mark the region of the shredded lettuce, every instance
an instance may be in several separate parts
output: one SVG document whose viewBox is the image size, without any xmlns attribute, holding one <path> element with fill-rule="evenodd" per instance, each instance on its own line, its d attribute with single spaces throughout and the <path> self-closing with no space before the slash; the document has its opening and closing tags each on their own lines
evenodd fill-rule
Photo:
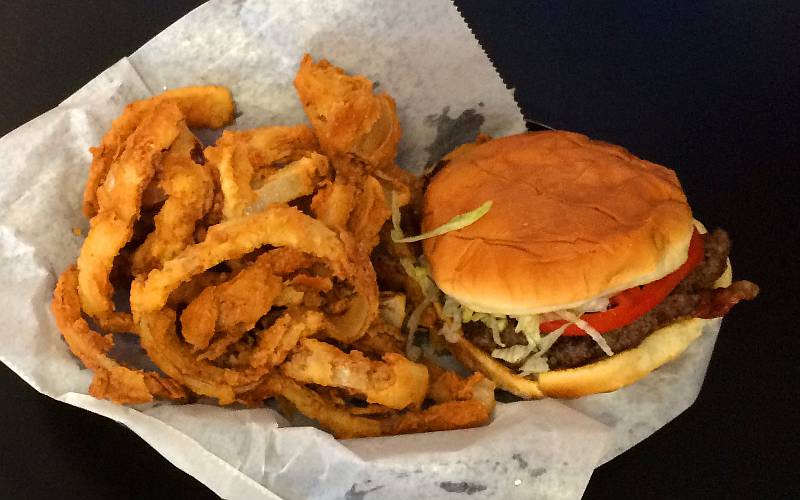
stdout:
<svg viewBox="0 0 800 500">
<path fill-rule="evenodd" d="M 546 372 L 549 371 L 549 366 L 547 360 L 543 356 L 539 356 L 537 352 L 535 355 L 529 356 L 519 368 L 520 375 L 526 377 L 533 374 Z"/>
<path fill-rule="evenodd" d="M 393 241 L 400 243 L 410 243 L 434 237 L 466 227 L 474 223 L 488 213 L 492 205 L 492 201 L 487 201 L 477 208 L 464 214 L 457 215 L 447 222 L 436 228 L 416 236 L 404 237 L 399 225 L 399 209 L 394 211 L 397 204 L 395 192 L 393 192 L 392 200 L 393 208 L 393 224 L 394 228 L 391 234 Z M 395 221 L 395 211 L 397 216 Z"/>
<path fill-rule="evenodd" d="M 573 312 L 569 311 L 559 311 L 557 313 L 560 317 L 568 322 L 574 324 L 588 334 L 600 347 L 607 356 L 611 356 L 614 354 L 610 347 L 607 343 L 602 334 L 585 321 L 579 318 L 579 316 Z"/>
<path fill-rule="evenodd" d="M 401 258 L 400 261 L 401 265 L 406 273 L 407 274 L 418 283 L 423 294 L 427 298 L 432 298 L 438 295 L 439 291 L 431 276 L 430 271 L 425 261 L 418 262 L 411 258 Z"/>
<path fill-rule="evenodd" d="M 439 332 L 448 342 L 453 343 L 457 342 L 461 335 L 461 313 L 459 305 L 456 301 L 449 297 L 446 297 L 442 309 L 442 315 L 443 325 Z"/>
<path fill-rule="evenodd" d="M 517 324 L 514 331 L 524 333 L 527 343 L 524 345 L 516 345 L 501 349 L 493 349 L 492 356 L 514 364 L 523 362 L 533 353 L 539 349 L 539 343 L 541 339 L 539 327 L 538 315 L 526 315 L 516 318 Z M 495 341 L 496 344 L 504 346 L 496 341 Z"/>
</svg>

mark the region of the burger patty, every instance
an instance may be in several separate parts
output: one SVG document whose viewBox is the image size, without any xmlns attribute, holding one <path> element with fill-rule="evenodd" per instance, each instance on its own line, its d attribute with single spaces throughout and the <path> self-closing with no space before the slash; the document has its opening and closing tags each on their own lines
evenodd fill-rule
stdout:
<svg viewBox="0 0 800 500">
<path fill-rule="evenodd" d="M 704 258 L 692 272 L 658 305 L 641 317 L 626 326 L 604 333 L 603 337 L 615 353 L 638 346 L 650 333 L 670 323 L 679 318 L 691 316 L 701 301 L 701 290 L 710 289 L 726 268 L 731 245 L 730 238 L 724 230 L 718 229 L 704 236 Z M 588 336 L 561 336 L 547 352 L 548 364 L 551 369 L 560 369 L 581 366 L 606 356 L 595 341 Z M 471 342 L 488 353 L 497 348 L 492 339 L 492 331 L 481 322 L 468 322 L 463 325 L 464 336 Z M 527 341 L 523 334 L 515 332 L 516 321 L 510 319 L 506 327 L 500 334 L 501 339 L 506 346 L 525 344 Z"/>
</svg>

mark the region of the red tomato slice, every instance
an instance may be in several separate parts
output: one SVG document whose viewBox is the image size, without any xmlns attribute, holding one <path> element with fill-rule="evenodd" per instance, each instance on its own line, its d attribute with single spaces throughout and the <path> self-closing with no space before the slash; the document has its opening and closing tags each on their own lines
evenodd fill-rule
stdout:
<svg viewBox="0 0 800 500">
<path fill-rule="evenodd" d="M 580 317 L 601 334 L 624 326 L 641 317 L 661 302 L 702 260 L 704 253 L 704 244 L 702 236 L 695 229 L 690 242 L 687 261 L 679 268 L 665 277 L 651 283 L 625 290 L 610 298 L 610 307 L 607 311 L 590 313 L 586 313 Z M 549 333 L 564 325 L 566 321 L 562 320 L 548 321 L 541 324 L 540 329 L 542 333 Z M 562 335 L 571 336 L 587 335 L 584 331 L 575 325 L 570 325 Z"/>
</svg>

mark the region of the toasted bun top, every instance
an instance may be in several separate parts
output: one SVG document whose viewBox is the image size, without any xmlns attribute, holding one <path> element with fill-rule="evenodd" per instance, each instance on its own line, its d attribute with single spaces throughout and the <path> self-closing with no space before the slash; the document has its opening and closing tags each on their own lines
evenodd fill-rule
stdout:
<svg viewBox="0 0 800 500">
<path fill-rule="evenodd" d="M 458 149 L 448 156 L 449 163 L 432 179 L 425 194 L 422 228 L 425 232 L 490 200 L 494 203 L 487 215 L 468 227 L 422 242 L 436 284 L 447 294 L 476 311 L 518 315 L 558 310 L 577 306 L 589 300 L 659 279 L 678 268 L 686 260 L 693 227 L 691 211 L 674 171 L 637 158 L 620 147 L 592 140 L 577 133 L 549 131 L 516 135 Z"/>
</svg>

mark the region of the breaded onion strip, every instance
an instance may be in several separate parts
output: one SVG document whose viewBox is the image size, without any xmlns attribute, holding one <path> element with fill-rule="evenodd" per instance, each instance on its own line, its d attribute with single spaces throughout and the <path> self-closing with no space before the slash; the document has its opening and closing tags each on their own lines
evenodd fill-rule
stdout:
<svg viewBox="0 0 800 500">
<path fill-rule="evenodd" d="M 409 411 L 382 418 L 372 418 L 354 415 L 347 410 L 336 405 L 309 388 L 276 371 L 271 373 L 266 380 L 264 393 L 278 394 L 290 402 L 303 414 L 317 421 L 337 437 L 343 439 L 456 429 L 474 427 L 487 423 L 493 411 L 478 400 L 450 401 L 434 405 L 425 410 Z"/>
<path fill-rule="evenodd" d="M 77 268 L 73 265 L 61 275 L 56 286 L 51 306 L 57 325 L 70 349 L 81 361 L 85 366 L 94 371 L 94 378 L 88 393 L 96 398 L 107 399 L 120 404 L 129 404 L 149 402 L 155 397 L 170 399 L 184 399 L 186 395 L 181 386 L 174 381 L 149 372 L 127 368 L 107 356 L 107 352 L 113 347 L 113 338 L 110 334 L 104 336 L 90 329 L 89 325 L 81 316 L 80 300 L 77 292 L 78 282 Z"/>
<path fill-rule="evenodd" d="M 203 292 L 198 299 L 208 294 L 214 299 L 212 304 L 203 303 L 201 315 L 208 314 L 208 307 L 215 309 L 215 322 L 210 324 L 212 336 L 215 330 L 222 333 L 209 345 L 210 336 L 199 343 L 192 342 L 191 333 L 184 328 L 182 332 L 186 341 L 193 345 L 196 349 L 205 350 L 198 358 L 203 359 L 217 359 L 231 345 L 239 340 L 246 332 L 254 327 L 257 321 L 269 311 L 282 289 L 282 280 L 272 272 L 269 253 L 264 253 L 255 262 L 243 270 L 229 281 Z M 187 326 L 183 321 L 185 316 L 194 312 L 194 303 L 192 301 L 181 316 L 182 325 Z"/>
<path fill-rule="evenodd" d="M 139 323 L 141 343 L 154 363 L 168 375 L 198 394 L 217 398 L 222 405 L 233 403 L 239 393 L 243 394 L 257 385 L 260 380 L 271 371 L 273 367 L 283 362 L 287 355 L 299 340 L 315 333 L 322 326 L 323 318 L 320 313 L 312 311 L 287 311 L 269 328 L 259 333 L 256 345 L 250 353 L 250 365 L 243 369 L 237 370 L 217 367 L 206 361 L 197 359 L 186 344 L 181 341 L 175 330 L 175 312 L 167 308 L 162 310 L 141 314 Z"/>
<path fill-rule="evenodd" d="M 122 151 L 128 138 L 138 126 L 144 117 L 159 103 L 167 101 L 176 104 L 186 119 L 188 127 L 207 128 L 220 128 L 232 121 L 234 109 L 233 100 L 229 90 L 219 86 L 199 86 L 174 89 L 148 99 L 133 102 L 126 107 L 122 115 L 114 120 L 110 129 L 103 138 L 99 146 L 91 149 L 93 159 L 83 197 L 83 213 L 89 219 L 97 213 L 98 208 L 96 191 L 105 179 L 112 162 Z"/>
<path fill-rule="evenodd" d="M 402 183 L 398 182 L 397 191 L 392 191 L 396 185 L 389 181 L 379 179 L 371 175 L 345 178 L 338 176 L 334 182 L 319 190 L 312 200 L 311 208 L 317 218 L 336 231 L 346 231 L 352 234 L 362 253 L 370 254 L 380 239 L 380 230 L 391 215 L 391 193 L 396 193 L 399 206 L 404 206 L 410 199 L 408 188 L 402 189 Z"/>
<path fill-rule="evenodd" d="M 317 185 L 329 174 L 328 160 L 325 156 L 315 153 L 309 153 L 309 155 L 293 162 L 274 172 L 267 178 L 262 186 L 255 191 L 255 200 L 245 208 L 244 213 L 252 213 L 259 212 L 271 203 L 287 203 L 295 199 L 312 194 Z"/>
<path fill-rule="evenodd" d="M 238 144 L 244 146 L 250 162 L 256 170 L 278 164 L 284 164 L 298 159 L 310 152 L 316 151 L 318 147 L 317 140 L 310 128 L 304 125 L 296 126 L 270 126 L 241 131 L 225 131 L 217 141 L 215 147 L 228 147 Z"/>
<path fill-rule="evenodd" d="M 363 336 L 354 342 L 350 347 L 369 354 L 379 354 L 390 353 L 405 354 L 406 340 L 399 327 L 389 324 L 380 318 L 376 318 L 372 323 Z"/>
<path fill-rule="evenodd" d="M 248 158 L 246 148 L 238 143 L 228 147 L 216 147 L 207 148 L 205 153 L 210 165 L 216 168 L 219 175 L 219 183 L 222 196 L 222 213 L 223 219 L 230 219 L 243 215 L 247 207 L 256 200 L 256 194 L 251 186 L 254 170 Z"/>
<path fill-rule="evenodd" d="M 424 410 L 404 413 L 388 418 L 381 422 L 383 435 L 390 435 L 438 431 L 469 428 L 484 425 L 490 421 L 492 410 L 478 400 L 466 400 L 464 401 L 448 401 L 434 405 Z"/>
<path fill-rule="evenodd" d="M 215 292 L 216 287 L 213 286 L 203 289 L 198 296 L 188 304 L 181 314 L 180 318 L 181 324 L 181 333 L 185 342 L 191 345 L 194 351 L 205 349 L 208 345 L 215 333 L 217 320 L 219 316 L 219 309 Z"/>
<path fill-rule="evenodd" d="M 323 222 L 329 227 L 339 232 L 346 230 L 348 219 L 355 206 L 356 186 L 348 183 L 342 178 L 337 178 L 336 180 L 328 184 L 317 192 L 312 199 L 311 208 L 316 218 Z"/>
<path fill-rule="evenodd" d="M 131 286 L 131 306 L 134 314 L 156 311 L 164 306 L 171 292 L 183 282 L 224 261 L 238 258 L 264 245 L 289 246 L 325 260 L 336 275 L 344 275 L 346 258 L 341 241 L 336 234 L 320 222 L 291 207 L 272 205 L 263 212 L 226 221 L 210 228 L 204 241 L 188 247 L 174 258 L 164 263 L 161 269 L 152 271 L 147 278 L 137 278 Z"/>
<path fill-rule="evenodd" d="M 160 267 L 163 262 L 172 258 L 188 245 L 194 242 L 194 235 L 196 224 L 210 208 L 213 191 L 213 181 L 209 170 L 191 160 L 191 150 L 196 146 L 196 138 L 185 126 L 163 160 L 160 185 L 168 197 L 154 219 L 155 229 L 135 251 L 133 257 L 133 270 L 135 274 L 146 274 L 152 269 Z"/>
<path fill-rule="evenodd" d="M 142 193 L 154 175 L 157 163 L 161 158 L 162 152 L 170 146 L 183 126 L 183 116 L 176 105 L 166 102 L 157 104 L 127 141 L 125 149 L 112 163 L 105 182 L 97 191 L 99 206 L 99 212 L 90 220 L 90 229 L 82 247 L 77 263 L 79 271 L 79 291 L 83 310 L 91 316 L 99 319 L 113 314 L 114 306 L 111 298 L 113 290 L 109 277 L 115 257 L 130 239 L 132 235 L 134 222 L 139 218 Z"/>
<path fill-rule="evenodd" d="M 206 288 L 220 284 L 228 279 L 230 273 L 224 272 L 217 272 L 209 270 L 199 274 L 187 281 L 183 283 L 171 293 L 167 302 L 167 306 L 174 309 L 177 309 L 190 303 L 200 295 Z"/>
<path fill-rule="evenodd" d="M 481 403 L 491 411 L 495 405 L 495 399 L 494 395 L 495 385 L 492 381 L 478 372 L 465 379 L 450 371 L 445 371 L 440 368 L 434 369 L 428 365 L 432 380 L 429 388 L 427 397 L 439 403 L 451 401 L 460 401 L 475 400 Z"/>
<path fill-rule="evenodd" d="M 253 186 L 275 172 L 276 168 L 286 163 L 297 160 L 308 153 L 316 150 L 318 146 L 316 139 L 310 129 L 305 126 L 271 126 L 243 131 L 225 131 L 214 146 L 206 148 L 205 153 L 211 168 L 216 169 L 220 191 L 211 220 L 215 221 L 232 218 L 243 215 L 246 207 L 257 200 L 258 196 Z M 261 208 L 265 207 L 269 203 L 262 203 Z"/>
<path fill-rule="evenodd" d="M 369 258 L 369 254 L 363 252 L 351 234 L 343 231 L 339 236 L 344 245 L 346 253 L 349 259 L 348 264 L 347 280 L 354 290 L 348 306 L 344 313 L 329 317 L 331 327 L 325 331 L 328 336 L 344 344 L 350 344 L 362 336 L 377 316 L 379 304 L 379 294 L 375 272 Z"/>
<path fill-rule="evenodd" d="M 211 165 L 215 166 L 218 173 L 223 205 L 222 210 L 223 220 L 261 211 L 267 206 L 273 203 L 287 203 L 295 199 L 312 194 L 315 188 L 328 174 L 329 170 L 327 157 L 311 152 L 281 168 L 269 171 L 262 185 L 255 190 L 252 185 L 255 170 L 250 161 L 245 147 L 237 142 L 230 146 L 216 146 L 205 151 Z"/>
<path fill-rule="evenodd" d="M 396 409 L 402 409 L 412 406 L 420 406 L 424 399 L 428 388 L 428 371 L 425 366 L 410 361 L 403 356 L 395 353 L 385 353 L 381 362 L 371 360 L 358 351 L 343 352 L 334 346 L 314 339 L 304 339 L 290 359 L 281 366 L 282 373 L 295 380 L 301 382 L 348 389 L 365 396 L 367 401 Z"/>
<path fill-rule="evenodd" d="M 372 82 L 363 76 L 349 76 L 341 69 L 324 60 L 315 63 L 307 53 L 301 62 L 294 84 L 307 116 L 319 140 L 323 153 L 331 157 L 337 167 L 337 160 L 352 157 L 372 168 L 379 168 L 394 161 L 401 132 L 394 101 L 387 93 L 374 95 Z"/>
<path fill-rule="evenodd" d="M 286 399 L 301 413 L 317 421 L 326 429 L 333 433 L 335 437 L 342 439 L 362 437 L 371 437 L 383 435 L 381 421 L 359 416 L 354 416 L 345 409 L 339 407 L 324 398 L 314 391 L 276 371 L 270 374 L 264 383 L 268 389 L 264 392 L 271 394 L 278 394 Z"/>
<path fill-rule="evenodd" d="M 357 202 L 349 217 L 347 229 L 355 238 L 365 253 L 370 254 L 379 241 L 379 233 L 384 224 L 391 216 L 390 204 L 386 202 L 383 188 L 380 183 L 375 177 L 367 175 L 358 183 L 356 196 Z"/>
</svg>

